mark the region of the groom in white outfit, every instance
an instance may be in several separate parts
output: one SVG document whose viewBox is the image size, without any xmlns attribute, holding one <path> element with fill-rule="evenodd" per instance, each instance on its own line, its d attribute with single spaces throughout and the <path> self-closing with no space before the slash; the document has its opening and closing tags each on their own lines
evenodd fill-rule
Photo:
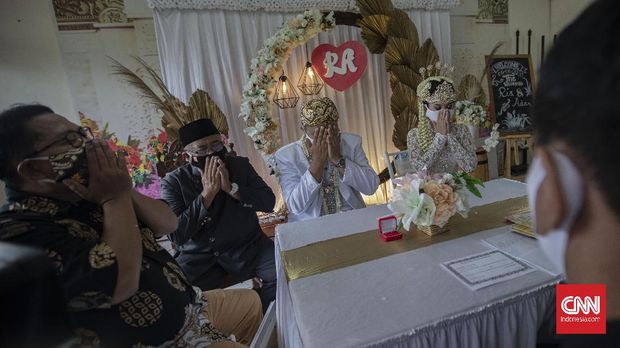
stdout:
<svg viewBox="0 0 620 348">
<path fill-rule="evenodd" d="M 300 140 L 285 146 L 276 152 L 275 156 L 280 174 L 280 183 L 283 195 L 289 211 L 289 222 L 307 220 L 321 216 L 365 207 L 361 194 L 373 195 L 379 186 L 379 178 L 369 164 L 361 145 L 361 136 L 340 132 L 337 122 L 339 117 L 335 104 L 327 97 L 311 100 L 302 107 L 301 118 L 301 125 L 304 135 Z"/>
</svg>

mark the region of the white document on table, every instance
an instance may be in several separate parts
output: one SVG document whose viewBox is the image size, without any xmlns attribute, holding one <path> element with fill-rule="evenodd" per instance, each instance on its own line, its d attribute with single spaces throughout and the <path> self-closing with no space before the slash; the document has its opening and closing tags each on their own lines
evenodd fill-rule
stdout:
<svg viewBox="0 0 620 348">
<path fill-rule="evenodd" d="M 559 275 L 560 273 L 549 261 L 543 253 L 538 244 L 537 240 L 518 234 L 510 232 L 504 232 L 483 240 L 484 243 L 500 250 L 510 255 L 530 263 L 544 271 L 553 275 Z"/>
<path fill-rule="evenodd" d="M 538 251 L 537 240 L 518 234 L 510 232 L 505 232 L 485 239 L 483 241 L 488 244 L 513 256 L 520 258 L 529 254 L 533 251 Z"/>
<path fill-rule="evenodd" d="M 473 290 L 477 290 L 486 287 L 502 282 L 513 279 L 534 271 L 530 265 L 523 261 L 509 255 L 499 250 L 491 250 L 442 263 L 443 266 L 452 274 L 469 288 Z"/>
</svg>

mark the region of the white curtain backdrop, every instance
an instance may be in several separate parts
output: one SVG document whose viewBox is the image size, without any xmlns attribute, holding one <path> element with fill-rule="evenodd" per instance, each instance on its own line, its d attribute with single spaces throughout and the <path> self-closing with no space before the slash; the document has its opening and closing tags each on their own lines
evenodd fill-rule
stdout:
<svg viewBox="0 0 620 348">
<path fill-rule="evenodd" d="M 297 14 L 288 13 L 212 10 L 165 9 L 155 8 L 155 25 L 163 79 L 173 94 L 186 101 L 194 90 L 201 88 L 208 92 L 228 118 L 231 138 L 239 155 L 248 157 L 257 171 L 276 192 L 281 192 L 276 178 L 270 176 L 264 161 L 247 136 L 243 133 L 244 121 L 238 117 L 241 101 L 241 90 L 247 79 L 251 59 L 255 57 L 265 40 L 274 34 L 284 22 Z M 368 69 L 357 83 L 342 93 L 327 86 L 319 93 L 334 100 L 340 114 L 340 126 L 343 132 L 355 133 L 362 137 L 364 149 L 373 168 L 378 172 L 384 169 L 383 152 L 395 150 L 391 140 L 394 122 L 390 110 L 390 99 L 391 93 L 383 55 L 374 55 L 369 52 Z M 449 12 L 445 10 L 406 10 L 417 27 L 421 40 L 431 37 L 437 47 L 441 60 L 450 64 L 451 57 Z M 287 63 L 285 74 L 296 84 L 313 48 L 323 43 L 330 43 L 337 46 L 349 40 L 357 40 L 363 43 L 359 28 L 341 25 L 327 33 L 322 33 L 294 51 Z M 301 95 L 296 109 L 281 110 L 273 103 L 274 117 L 279 117 L 281 140 L 282 145 L 298 140 L 301 136 L 298 117 L 301 104 L 311 98 Z M 387 185 L 382 185 L 374 196 L 364 197 L 367 203 L 384 203 L 387 198 Z"/>
</svg>

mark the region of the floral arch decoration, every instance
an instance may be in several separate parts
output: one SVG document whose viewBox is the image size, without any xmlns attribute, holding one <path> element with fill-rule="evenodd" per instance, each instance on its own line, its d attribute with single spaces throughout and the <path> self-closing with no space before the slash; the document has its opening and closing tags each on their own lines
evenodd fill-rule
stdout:
<svg viewBox="0 0 620 348">
<path fill-rule="evenodd" d="M 317 10 L 308 10 L 285 23 L 276 34 L 266 40 L 263 47 L 258 52 L 258 56 L 251 61 L 249 78 L 243 89 L 240 117 L 245 121 L 246 127 L 244 131 L 252 140 L 270 168 L 272 174 L 278 174 L 273 154 L 280 148 L 280 139 L 277 120 L 272 118 L 271 100 L 276 82 L 282 71 L 285 63 L 293 50 L 321 32 L 333 29 L 338 24 L 360 26 L 362 38 L 370 52 L 385 55 L 385 64 L 392 90 L 390 104 L 395 123 L 392 139 L 396 147 L 402 150 L 406 148 L 406 139 L 408 131 L 416 126 L 418 118 L 416 87 L 423 79 L 419 68 L 426 68 L 439 62 L 439 55 L 430 37 L 420 45 L 417 29 L 405 11 L 395 8 L 390 0 L 356 0 L 359 13 L 341 12 L 324 14 Z M 467 91 L 460 90 L 459 95 L 467 94 Z M 477 98 L 486 99 L 478 93 Z"/>
<path fill-rule="evenodd" d="M 271 156 L 280 146 L 280 138 L 278 126 L 278 120 L 272 118 L 271 97 L 274 91 L 274 86 L 283 70 L 284 65 L 295 48 L 302 45 L 322 31 L 328 31 L 334 28 L 336 24 L 333 11 L 326 15 L 316 10 L 309 10 L 287 21 L 276 33 L 265 41 L 264 47 L 259 50 L 257 57 L 252 59 L 250 69 L 249 79 L 243 88 L 240 116 L 246 124 L 244 131 L 252 140 L 256 149 L 260 151 L 270 168 L 272 174 L 275 174 L 275 161 Z"/>
</svg>

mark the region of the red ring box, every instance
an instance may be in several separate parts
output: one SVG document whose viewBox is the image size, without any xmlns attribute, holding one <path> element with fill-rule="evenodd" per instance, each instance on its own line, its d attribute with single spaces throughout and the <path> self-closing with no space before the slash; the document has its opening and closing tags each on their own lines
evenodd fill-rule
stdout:
<svg viewBox="0 0 620 348">
<path fill-rule="evenodd" d="M 378 223 L 379 235 L 381 239 L 387 242 L 402 239 L 403 234 L 397 231 L 398 227 L 398 221 L 396 217 L 392 215 L 386 216 L 378 218 Z"/>
</svg>

